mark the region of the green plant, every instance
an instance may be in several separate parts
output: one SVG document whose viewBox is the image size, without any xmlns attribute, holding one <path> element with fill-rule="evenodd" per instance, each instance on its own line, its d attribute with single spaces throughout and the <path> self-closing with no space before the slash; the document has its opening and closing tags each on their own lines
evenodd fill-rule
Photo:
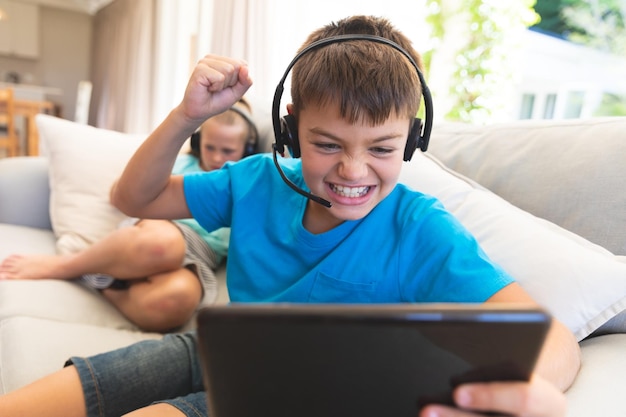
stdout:
<svg viewBox="0 0 626 417">
<path fill-rule="evenodd" d="M 598 107 L 594 112 L 594 116 L 626 116 L 626 96 L 607 93 L 605 93 L 602 98 L 601 104 Z"/>
<path fill-rule="evenodd" d="M 533 8 L 536 0 L 427 0 L 428 15 L 427 22 L 431 27 L 432 49 L 425 54 L 424 59 L 428 69 L 432 69 L 433 55 L 446 36 L 446 29 L 450 19 L 455 18 L 458 25 L 460 13 L 466 26 L 467 39 L 457 42 L 460 46 L 455 56 L 454 68 L 450 81 L 450 94 L 454 102 L 445 115 L 445 119 L 469 122 L 484 122 L 489 120 L 495 110 L 503 106 L 501 90 L 503 83 L 512 82 L 513 72 L 508 58 L 514 46 L 510 39 L 516 38 L 510 34 L 525 29 L 537 21 L 538 17 Z"/>
</svg>

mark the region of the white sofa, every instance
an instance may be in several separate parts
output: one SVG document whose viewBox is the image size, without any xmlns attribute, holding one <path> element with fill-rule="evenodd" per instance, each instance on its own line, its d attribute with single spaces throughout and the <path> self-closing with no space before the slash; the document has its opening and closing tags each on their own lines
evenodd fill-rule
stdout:
<svg viewBox="0 0 626 417">
<path fill-rule="evenodd" d="M 435 124 L 428 154 L 417 153 L 404 168 L 400 180 L 439 198 L 477 237 L 490 256 L 509 270 L 538 301 L 573 330 L 582 345 L 583 365 L 576 382 L 568 392 L 569 417 L 626 416 L 626 404 L 620 395 L 626 391 L 626 319 L 626 211 L 626 196 L 621 185 L 626 175 L 626 118 L 561 121 L 523 121 L 483 127 L 449 124 Z M 144 135 L 128 135 L 75 124 L 48 116 L 37 117 L 45 156 L 0 159 L 0 260 L 12 253 L 55 253 L 80 249 L 111 229 L 123 216 L 106 204 L 106 190 Z M 98 294 L 74 282 L 46 281 L 0 281 L 0 393 L 11 391 L 62 366 L 69 355 L 88 355 L 161 335 L 140 332 Z M 261 129 L 268 142 L 270 128 L 267 117 L 263 117 Z M 222 284 L 219 303 L 227 301 L 227 294 Z M 223 285 L 223 268 L 219 275 Z"/>
</svg>

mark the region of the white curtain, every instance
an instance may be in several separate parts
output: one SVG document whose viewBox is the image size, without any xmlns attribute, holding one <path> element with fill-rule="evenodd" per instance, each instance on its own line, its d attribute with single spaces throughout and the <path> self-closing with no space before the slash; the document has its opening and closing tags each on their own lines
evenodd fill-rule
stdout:
<svg viewBox="0 0 626 417">
<path fill-rule="evenodd" d="M 154 49 L 155 47 L 153 83 L 151 87 L 153 92 L 153 101 L 150 108 L 151 120 L 151 129 L 155 128 L 166 116 L 174 106 L 178 104 L 182 98 L 193 65 L 197 60 L 196 56 L 199 45 L 199 34 L 198 20 L 212 9 L 212 0 L 156 0 Z"/>
<path fill-rule="evenodd" d="M 90 119 L 95 126 L 124 132 L 141 133 L 149 131 L 151 127 L 150 113 L 152 98 L 153 60 L 154 0 L 135 0 L 131 1 L 116 1 L 100 10 L 94 18 L 94 29 L 92 65 L 92 80 L 94 85 L 92 99 L 95 104 Z"/>
<path fill-rule="evenodd" d="M 314 2 L 286 0 L 214 0 L 212 43 L 211 53 L 243 58 L 249 63 L 254 84 L 248 94 L 252 101 L 270 107 L 276 86 L 285 69 L 310 32 L 324 25 L 351 15 L 366 14 L 387 17 L 410 38 L 416 39 L 415 46 L 420 50 L 419 38 L 426 39 L 423 18 L 424 0 L 414 0 L 410 2 L 403 0 L 318 0 Z M 281 102 L 281 111 L 284 111 L 284 105 L 289 102 L 289 78 L 285 85 L 285 96 Z"/>
<path fill-rule="evenodd" d="M 247 61 L 251 69 L 251 75 L 255 83 L 246 95 L 254 102 L 266 101 L 268 91 L 262 87 L 269 84 L 268 51 L 272 46 L 269 37 L 269 28 L 270 10 L 275 8 L 270 0 L 236 0 L 226 1 L 215 0 L 211 25 L 212 30 L 211 37 L 210 52 L 214 54 L 240 58 Z"/>
<path fill-rule="evenodd" d="M 275 88 L 286 67 L 311 31 L 323 25 L 354 14 L 371 14 L 387 17 L 408 36 L 413 39 L 417 50 L 424 50 L 423 42 L 426 25 L 422 24 L 423 0 L 406 1 L 402 0 L 319 0 L 312 2 L 279 0 L 116 0 L 95 15 L 92 78 L 94 83 L 92 119 L 96 126 L 123 131 L 144 133 L 152 130 L 181 99 L 191 70 L 199 58 L 209 53 L 245 59 L 249 64 L 254 84 L 246 95 L 256 107 L 262 106 L 264 111 L 269 113 Z M 281 111 L 288 102 L 289 80 L 286 81 Z"/>
</svg>

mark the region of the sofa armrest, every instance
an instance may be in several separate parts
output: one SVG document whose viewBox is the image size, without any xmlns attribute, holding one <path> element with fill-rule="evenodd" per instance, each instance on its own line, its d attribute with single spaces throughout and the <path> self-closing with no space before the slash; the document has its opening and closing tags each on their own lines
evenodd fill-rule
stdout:
<svg viewBox="0 0 626 417">
<path fill-rule="evenodd" d="M 51 224 L 49 212 L 49 200 L 50 192 L 48 176 L 48 159 L 43 157 L 15 157 L 0 159 L 0 223 L 5 223 L 45 229 L 51 229 Z"/>
</svg>

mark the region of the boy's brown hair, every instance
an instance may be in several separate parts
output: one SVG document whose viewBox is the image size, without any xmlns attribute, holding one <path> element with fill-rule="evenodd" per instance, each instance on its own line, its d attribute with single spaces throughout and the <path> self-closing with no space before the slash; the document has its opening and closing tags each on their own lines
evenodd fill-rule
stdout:
<svg viewBox="0 0 626 417">
<path fill-rule="evenodd" d="M 362 121 L 375 125 L 382 123 L 392 115 L 413 119 L 418 112 L 421 96 L 421 86 L 416 69 L 403 54 L 391 46 L 366 40 L 350 40 L 331 44 L 305 53 L 293 67 L 291 89 L 294 116 L 297 117 L 299 112 L 308 105 L 325 106 L 332 104 L 338 105 L 341 117 L 352 123 Z M 413 48 L 410 40 L 385 19 L 371 16 L 352 16 L 325 26 L 313 32 L 301 47 L 300 51 L 315 41 L 338 35 L 361 34 L 374 35 L 388 39 L 396 43 L 410 55 L 421 69 L 423 67 L 421 57 Z"/>
</svg>

